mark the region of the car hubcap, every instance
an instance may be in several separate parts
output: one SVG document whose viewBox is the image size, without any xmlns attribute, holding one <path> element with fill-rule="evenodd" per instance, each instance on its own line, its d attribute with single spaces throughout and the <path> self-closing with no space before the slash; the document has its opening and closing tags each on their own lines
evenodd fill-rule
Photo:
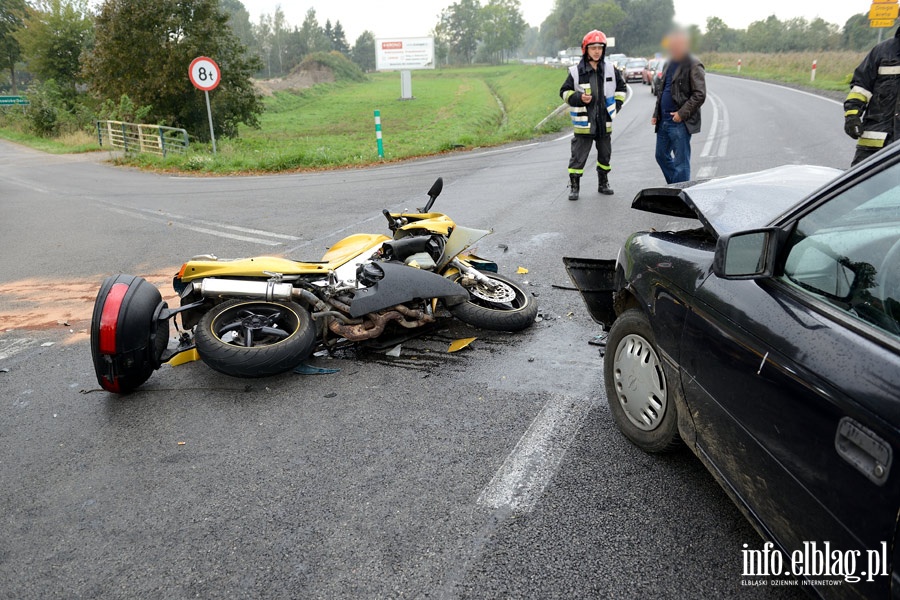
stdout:
<svg viewBox="0 0 900 600">
<path fill-rule="evenodd" d="M 650 431 L 658 427 L 664 417 L 667 405 L 667 391 L 666 382 L 659 357 L 650 343 L 640 335 L 632 334 L 623 338 L 619 343 L 614 356 L 614 368 L 613 372 L 618 400 L 630 422 L 641 430 Z"/>
</svg>

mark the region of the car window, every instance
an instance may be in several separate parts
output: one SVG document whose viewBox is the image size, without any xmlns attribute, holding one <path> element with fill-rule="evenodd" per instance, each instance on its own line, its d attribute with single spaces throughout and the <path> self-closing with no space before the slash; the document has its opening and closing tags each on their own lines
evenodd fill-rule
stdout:
<svg viewBox="0 0 900 600">
<path fill-rule="evenodd" d="M 900 338 L 900 163 L 872 176 L 837 196 L 800 219 L 789 241 L 787 256 L 782 279 L 791 285 L 810 293 L 858 319 Z"/>
</svg>

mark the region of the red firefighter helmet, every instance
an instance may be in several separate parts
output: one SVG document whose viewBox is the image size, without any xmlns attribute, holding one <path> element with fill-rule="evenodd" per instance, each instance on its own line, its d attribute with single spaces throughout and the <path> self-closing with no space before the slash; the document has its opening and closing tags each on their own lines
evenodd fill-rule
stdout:
<svg viewBox="0 0 900 600">
<path fill-rule="evenodd" d="M 607 36 L 602 32 L 598 30 L 592 30 L 584 36 L 582 44 L 582 49 L 583 55 L 587 50 L 587 46 L 595 44 L 601 44 L 606 48 L 607 40 Z"/>
</svg>

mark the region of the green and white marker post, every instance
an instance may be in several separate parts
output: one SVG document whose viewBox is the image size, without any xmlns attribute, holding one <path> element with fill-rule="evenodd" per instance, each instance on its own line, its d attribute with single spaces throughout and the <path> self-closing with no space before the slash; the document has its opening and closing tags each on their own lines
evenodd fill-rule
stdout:
<svg viewBox="0 0 900 600">
<path fill-rule="evenodd" d="M 382 128 L 381 121 L 380 110 L 374 110 L 375 127 L 376 135 L 377 150 L 379 158 L 384 158 L 384 152 L 382 134 Z"/>
</svg>

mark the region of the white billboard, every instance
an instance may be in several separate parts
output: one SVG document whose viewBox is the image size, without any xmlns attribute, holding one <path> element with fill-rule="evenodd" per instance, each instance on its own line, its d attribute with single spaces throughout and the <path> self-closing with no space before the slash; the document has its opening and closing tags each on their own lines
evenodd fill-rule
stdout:
<svg viewBox="0 0 900 600">
<path fill-rule="evenodd" d="M 416 37 L 414 38 L 388 38 L 376 39 L 376 70 L 381 71 L 400 70 L 435 69 L 434 37 Z"/>
</svg>

